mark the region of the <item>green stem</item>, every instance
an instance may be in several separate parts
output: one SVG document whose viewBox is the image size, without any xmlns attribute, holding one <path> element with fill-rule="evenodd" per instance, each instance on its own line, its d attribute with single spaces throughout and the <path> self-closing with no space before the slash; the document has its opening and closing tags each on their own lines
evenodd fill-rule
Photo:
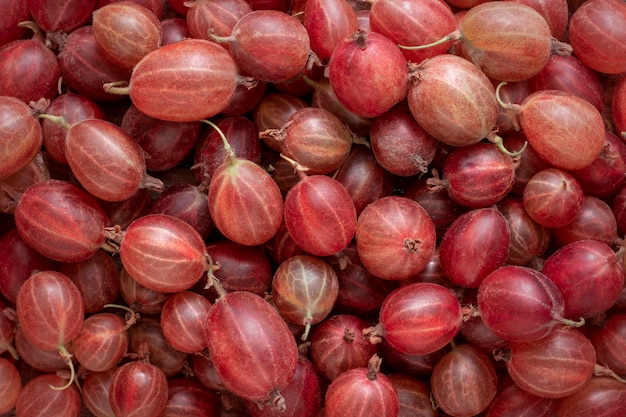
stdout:
<svg viewBox="0 0 626 417">
<path fill-rule="evenodd" d="M 319 88 L 320 84 L 316 81 L 305 75 L 303 75 L 302 78 L 308 85 L 315 89 Z"/>
<path fill-rule="evenodd" d="M 17 26 L 23 28 L 27 28 L 33 31 L 33 35 L 32 39 L 44 42 L 44 37 L 43 33 L 41 29 L 37 24 L 36 22 L 32 21 L 22 21 L 17 24 Z"/>
<path fill-rule="evenodd" d="M 504 81 L 498 84 L 495 91 L 496 100 L 500 107 L 506 110 L 512 111 L 517 118 L 521 111 L 521 105 L 512 103 L 504 103 L 501 98 L 500 95 L 501 88 L 508 83 Z M 519 126 L 519 120 L 515 119 L 516 126 Z"/>
<path fill-rule="evenodd" d="M 67 130 L 69 130 L 71 126 L 64 117 L 43 113 L 45 114 L 39 114 L 39 118 L 46 119 L 51 121 L 59 126 L 64 128 Z"/>
<path fill-rule="evenodd" d="M 122 95 L 128 95 L 130 94 L 130 90 L 129 86 L 123 87 L 120 86 L 123 85 L 127 85 L 126 81 L 117 81 L 115 82 L 105 83 L 103 86 L 104 91 L 111 94 Z"/>
<path fill-rule="evenodd" d="M 512 104 L 510 103 L 504 103 L 501 98 L 500 95 L 500 91 L 502 87 L 508 84 L 506 81 L 501 81 L 497 86 L 495 90 L 497 103 L 503 108 L 508 109 L 512 109 Z"/>
<path fill-rule="evenodd" d="M 311 343 L 310 341 L 305 341 L 297 346 L 299 352 L 305 354 L 306 356 L 307 350 L 310 347 Z"/>
<path fill-rule="evenodd" d="M 585 320 L 582 316 L 579 321 L 569 320 L 571 319 L 560 318 L 557 320 L 564 324 L 570 327 L 574 327 L 576 328 L 581 327 L 585 324 Z"/>
<path fill-rule="evenodd" d="M 57 84 L 57 93 L 59 96 L 63 94 L 63 82 L 64 80 L 62 76 L 60 77 L 59 78 Z"/>
<path fill-rule="evenodd" d="M 15 347 L 10 343 L 5 343 L 7 344 L 0 344 L 0 348 L 2 348 L 6 351 L 8 351 L 11 356 L 14 360 L 19 360 L 19 355 Z"/>
<path fill-rule="evenodd" d="M 209 38 L 215 42 L 220 43 L 227 43 L 232 41 L 234 37 L 230 36 L 226 37 L 217 35 L 214 33 L 215 29 L 214 28 L 210 28 L 207 32 Z"/>
<path fill-rule="evenodd" d="M 233 165 L 237 162 L 235 154 L 226 137 L 220 128 L 214 123 L 209 120 L 204 119 L 203 122 L 214 128 L 222 140 L 224 149 L 225 150 L 230 161 Z"/>
<path fill-rule="evenodd" d="M 528 141 L 525 141 L 523 146 L 521 150 L 513 152 L 510 151 L 504 146 L 502 137 L 498 135 L 493 132 L 491 132 L 487 137 L 488 140 L 493 143 L 497 146 L 499 150 L 513 158 L 520 156 L 524 151 L 528 145 Z"/>
<path fill-rule="evenodd" d="M 63 345 L 60 345 L 58 349 L 59 352 L 64 359 L 65 363 L 69 366 L 70 370 L 70 377 L 68 383 L 60 387 L 50 385 L 50 389 L 61 391 L 66 389 L 70 387 L 74 383 L 75 375 L 75 369 L 71 358 L 72 356 Z"/>
<path fill-rule="evenodd" d="M 436 41 L 432 42 L 428 44 L 415 46 L 401 45 L 397 46 L 401 49 L 408 50 L 418 50 L 425 49 L 437 46 L 445 43 L 451 41 L 455 41 L 461 39 L 462 35 L 460 31 L 457 30 L 453 32 Z"/>
<path fill-rule="evenodd" d="M 133 324 L 135 324 L 140 317 L 140 314 L 132 309 L 130 307 L 118 304 L 106 304 L 102 307 L 107 308 L 116 308 L 124 310 L 127 312 L 126 317 L 126 329 L 130 328 Z"/>
<path fill-rule="evenodd" d="M 281 153 L 279 156 L 290 163 L 296 171 L 298 174 L 301 180 L 305 179 L 307 175 L 306 176 L 306 171 L 310 169 L 309 168 L 302 165 L 298 162 L 293 159 L 292 159 Z"/>
<path fill-rule="evenodd" d="M 312 315 L 310 310 L 307 311 L 307 316 L 304 318 L 303 323 L 305 327 L 304 333 L 302 334 L 301 339 L 302 341 L 306 341 L 308 337 L 311 328 L 312 322 Z"/>
</svg>

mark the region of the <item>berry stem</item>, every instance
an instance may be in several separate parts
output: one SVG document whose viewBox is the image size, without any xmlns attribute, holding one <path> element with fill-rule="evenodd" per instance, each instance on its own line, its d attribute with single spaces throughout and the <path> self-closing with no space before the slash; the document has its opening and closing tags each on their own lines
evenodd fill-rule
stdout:
<svg viewBox="0 0 626 417">
<path fill-rule="evenodd" d="M 125 81 L 114 81 L 116 82 L 105 83 L 103 86 L 104 91 L 111 94 L 122 95 L 128 95 L 130 94 L 130 90 L 129 86 L 122 87 L 120 86 L 125 85 L 128 83 Z"/>
<path fill-rule="evenodd" d="M 58 349 L 59 352 L 70 369 L 70 377 L 68 382 L 64 385 L 59 387 L 57 386 L 50 385 L 50 389 L 61 391 L 66 389 L 70 387 L 74 383 L 75 377 L 75 370 L 74 365 L 71 359 L 72 355 L 68 352 L 64 345 L 60 345 Z"/>
<path fill-rule="evenodd" d="M 69 130 L 71 126 L 64 117 L 43 113 L 44 114 L 39 114 L 39 118 L 46 119 L 51 121 L 59 126 L 64 128 L 67 130 Z"/>
<path fill-rule="evenodd" d="M 290 163 L 298 174 L 300 179 L 302 180 L 306 178 L 307 176 L 305 172 L 309 170 L 309 168 L 302 165 L 298 162 L 292 159 L 281 153 L 280 157 L 284 159 Z"/>
<path fill-rule="evenodd" d="M 517 113 L 519 113 L 521 106 L 516 104 L 510 103 L 504 103 L 501 98 L 500 96 L 500 92 L 502 87 L 508 84 L 506 81 L 502 81 L 496 86 L 495 93 L 497 103 L 503 108 L 506 109 L 513 110 Z"/>
<path fill-rule="evenodd" d="M 33 31 L 33 35 L 32 39 L 44 42 L 44 35 L 41 29 L 37 24 L 36 22 L 32 21 L 22 21 L 17 24 L 17 26 L 23 28 L 27 28 Z"/>
<path fill-rule="evenodd" d="M 438 40 L 424 45 L 411 46 L 405 45 L 398 45 L 399 49 L 412 50 L 418 50 L 425 49 L 437 46 L 445 43 L 451 41 L 456 41 L 462 39 L 462 33 L 458 30 L 456 30 Z"/>
<path fill-rule="evenodd" d="M 224 149 L 225 150 L 230 161 L 234 165 L 237 161 L 236 156 L 226 137 L 221 129 L 214 123 L 206 119 L 201 122 L 203 122 L 214 128 L 222 140 Z"/>
<path fill-rule="evenodd" d="M 564 318 L 560 318 L 557 320 L 567 326 L 576 328 L 581 327 L 585 324 L 585 318 L 581 317 L 579 321 L 576 321 Z"/>
<path fill-rule="evenodd" d="M 316 81 L 305 75 L 303 75 L 302 78 L 308 85 L 315 89 L 318 89 L 320 85 L 319 82 Z"/>
<path fill-rule="evenodd" d="M 595 364 L 594 369 L 594 375 L 597 376 L 605 376 L 610 377 L 622 383 L 626 384 L 626 380 L 622 378 L 614 371 L 609 368 L 609 367 L 597 364 Z"/>
<path fill-rule="evenodd" d="M 234 37 L 230 36 L 224 37 L 225 36 L 220 36 L 215 34 L 215 29 L 213 28 L 209 28 L 211 29 L 208 29 L 207 33 L 210 39 L 218 43 L 229 43 L 234 41 Z"/>
<path fill-rule="evenodd" d="M 519 157 L 525 150 L 528 144 L 528 141 L 525 141 L 523 147 L 519 150 L 514 152 L 510 151 L 504 146 L 502 137 L 498 135 L 494 132 L 490 132 L 487 138 L 489 141 L 496 145 L 499 150 L 505 154 L 513 158 Z"/>
<path fill-rule="evenodd" d="M 308 337 L 311 328 L 312 322 L 312 315 L 310 310 L 307 311 L 307 315 L 303 320 L 303 324 L 305 327 L 305 329 L 301 337 L 301 341 L 306 341 Z"/>
<path fill-rule="evenodd" d="M 140 317 L 139 313 L 129 307 L 119 304 L 106 304 L 102 307 L 107 308 L 116 308 L 121 309 L 126 311 L 126 318 L 125 316 L 126 324 L 126 329 L 130 328 L 134 324 L 135 324 Z"/>
</svg>

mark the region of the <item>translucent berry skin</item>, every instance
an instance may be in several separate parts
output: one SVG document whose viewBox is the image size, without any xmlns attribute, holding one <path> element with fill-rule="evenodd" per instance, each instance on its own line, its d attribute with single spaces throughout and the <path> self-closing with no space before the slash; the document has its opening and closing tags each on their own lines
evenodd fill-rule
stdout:
<svg viewBox="0 0 626 417">
<path fill-rule="evenodd" d="M 298 360 L 298 351 L 295 339 L 286 323 L 272 306 L 259 295 L 243 291 L 235 291 L 228 293 L 214 303 L 208 314 L 205 327 L 208 351 L 213 361 L 217 373 L 225 387 L 234 394 L 248 400 L 257 401 L 274 400 L 287 385 L 296 371 Z"/>
<path fill-rule="evenodd" d="M 540 272 L 527 267 L 517 266 L 504 266 L 497 269 L 485 277 L 478 288 L 477 303 L 484 323 L 497 335 L 506 341 L 529 342 L 541 339 L 550 333 L 563 316 L 565 307 L 563 296 L 556 285 L 546 276 Z"/>
<path fill-rule="evenodd" d="M 379 321 L 383 328 L 385 341 L 398 350 L 405 353 L 424 355 L 435 352 L 449 343 L 459 332 L 463 322 L 461 307 L 455 295 L 448 289 L 438 284 L 428 283 L 415 283 L 398 288 L 391 293 L 383 303 L 379 316 Z"/>
<path fill-rule="evenodd" d="M 53 179 L 39 182 L 30 187 L 23 195 L 15 210 L 15 221 L 18 232 L 25 243 L 46 257 L 61 262 L 80 262 L 90 258 L 105 242 L 104 228 L 108 223 L 108 217 L 102 207 L 92 196 L 76 186 L 66 181 Z"/>
</svg>

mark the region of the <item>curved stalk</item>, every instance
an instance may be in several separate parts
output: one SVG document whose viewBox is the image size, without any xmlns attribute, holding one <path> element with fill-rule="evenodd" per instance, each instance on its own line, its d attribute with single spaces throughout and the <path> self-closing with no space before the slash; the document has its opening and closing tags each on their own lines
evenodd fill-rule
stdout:
<svg viewBox="0 0 626 417">
<path fill-rule="evenodd" d="M 61 127 L 66 128 L 64 129 L 69 130 L 71 126 L 64 117 L 44 113 L 37 116 L 40 118 L 49 120 Z"/>
<path fill-rule="evenodd" d="M 498 135 L 494 132 L 487 136 L 488 140 L 496 145 L 500 151 L 513 158 L 520 156 L 524 151 L 528 145 L 528 141 L 525 141 L 523 146 L 521 150 L 513 152 L 508 150 L 504 145 L 502 137 Z"/>
<path fill-rule="evenodd" d="M 102 307 L 107 308 L 116 308 L 121 309 L 126 311 L 126 329 L 130 328 L 133 324 L 135 324 L 140 317 L 140 314 L 129 307 L 119 304 L 106 304 Z"/>
<path fill-rule="evenodd" d="M 408 45 L 398 45 L 399 49 L 410 50 L 418 50 L 425 49 L 433 47 L 438 46 L 447 42 L 459 40 L 463 37 L 461 33 L 458 29 L 445 36 L 436 41 L 423 45 L 412 46 Z"/>
<path fill-rule="evenodd" d="M 69 366 L 70 370 L 70 377 L 68 382 L 64 385 L 59 387 L 53 385 L 49 385 L 51 389 L 61 391 L 66 389 L 70 387 L 74 383 L 75 377 L 75 369 L 73 363 L 71 359 L 72 356 L 63 345 L 60 345 L 58 349 L 59 352 L 64 359 L 65 363 Z"/>
<path fill-rule="evenodd" d="M 214 123 L 209 120 L 201 120 L 210 126 L 215 129 L 222 140 L 224 148 L 231 163 L 234 164 L 237 162 L 235 153 L 221 129 Z"/>
<path fill-rule="evenodd" d="M 104 91 L 111 94 L 124 95 L 128 95 L 130 94 L 130 90 L 129 86 L 123 87 L 120 86 L 125 85 L 128 83 L 125 81 L 117 81 L 115 82 L 105 83 L 103 86 Z"/>
</svg>

